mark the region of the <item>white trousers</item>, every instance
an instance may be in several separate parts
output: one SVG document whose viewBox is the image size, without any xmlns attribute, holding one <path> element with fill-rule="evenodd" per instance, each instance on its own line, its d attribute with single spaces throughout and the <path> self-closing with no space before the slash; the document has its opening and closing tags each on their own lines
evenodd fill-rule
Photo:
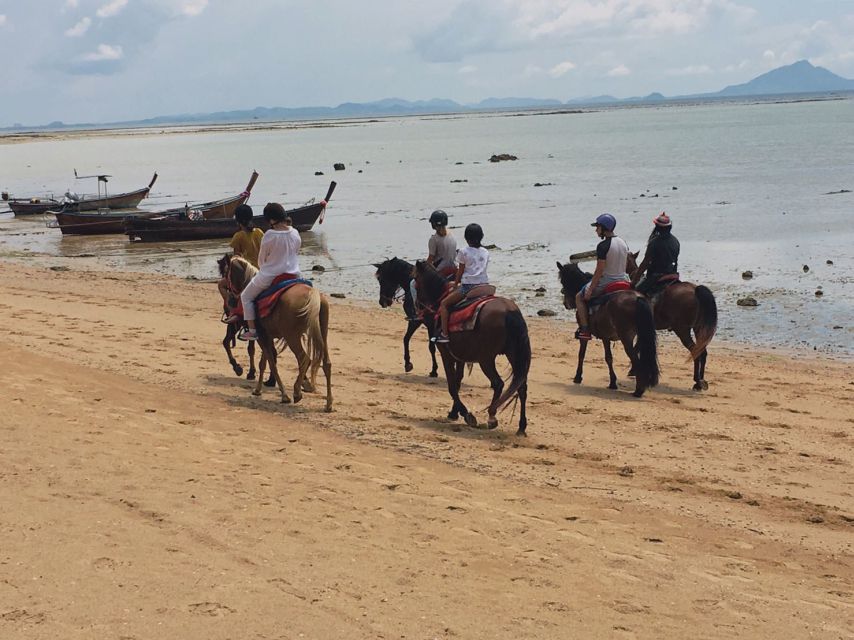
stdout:
<svg viewBox="0 0 854 640">
<path fill-rule="evenodd" d="M 257 296 L 272 285 L 275 276 L 269 275 L 259 272 L 252 279 L 249 283 L 243 290 L 240 296 L 243 309 L 244 320 L 256 320 L 256 311 L 254 301 Z"/>
</svg>

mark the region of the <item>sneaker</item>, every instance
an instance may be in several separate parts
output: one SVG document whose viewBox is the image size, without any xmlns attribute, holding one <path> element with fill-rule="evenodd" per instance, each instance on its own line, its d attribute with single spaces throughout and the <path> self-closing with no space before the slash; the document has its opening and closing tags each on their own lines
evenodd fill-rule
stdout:
<svg viewBox="0 0 854 640">
<path fill-rule="evenodd" d="M 246 329 L 237 336 L 239 340 L 246 341 L 253 341 L 257 340 L 257 334 L 256 330 L 252 329 Z"/>
<path fill-rule="evenodd" d="M 438 343 L 449 343 L 449 337 L 443 333 L 439 332 L 437 335 L 431 338 L 431 342 Z"/>
<path fill-rule="evenodd" d="M 584 329 L 578 328 L 575 333 L 575 338 L 582 341 L 588 341 L 592 339 L 592 335 L 588 329 Z"/>
</svg>

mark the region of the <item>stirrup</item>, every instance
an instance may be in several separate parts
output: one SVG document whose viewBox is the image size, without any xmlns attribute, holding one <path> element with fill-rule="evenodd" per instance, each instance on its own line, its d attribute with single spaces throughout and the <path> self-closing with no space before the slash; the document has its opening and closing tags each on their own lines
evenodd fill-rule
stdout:
<svg viewBox="0 0 854 640">
<path fill-rule="evenodd" d="M 253 341 L 257 340 L 257 331 L 252 329 L 247 328 L 238 334 L 237 338 L 242 341 Z"/>
<path fill-rule="evenodd" d="M 440 343 L 444 344 L 445 343 L 449 343 L 449 337 L 441 332 L 431 338 L 431 342 L 439 344 Z"/>
</svg>

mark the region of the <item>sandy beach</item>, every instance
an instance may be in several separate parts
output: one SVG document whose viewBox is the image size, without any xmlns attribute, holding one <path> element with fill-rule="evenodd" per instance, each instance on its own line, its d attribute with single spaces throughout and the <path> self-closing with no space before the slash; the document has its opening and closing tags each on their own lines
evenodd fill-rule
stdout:
<svg viewBox="0 0 854 640">
<path fill-rule="evenodd" d="M 706 372 L 711 388 L 703 395 L 690 391 L 690 366 L 672 336 L 662 336 L 662 384 L 639 401 L 631 397 L 625 355 L 617 354 L 621 389 L 609 392 L 601 347 L 591 347 L 584 386 L 570 384 L 576 353 L 569 325 L 529 319 L 533 345 L 528 438 L 517 439 L 509 411 L 496 431 L 470 429 L 443 419 L 450 404 L 442 378 L 430 379 L 423 331 L 414 342 L 415 372 L 402 372 L 402 311 L 333 299 L 331 336 L 335 412 L 323 413 L 323 397 L 309 394 L 300 405 L 281 405 L 275 392 L 252 398 L 249 383 L 233 375 L 225 359 L 215 284 L 163 276 L 33 268 L 0 262 L 0 305 L 7 318 L 2 344 L 0 452 L 0 638 L 850 638 L 854 633 L 854 568 L 852 564 L 854 383 L 850 364 L 713 343 Z M 465 382 L 465 398 L 483 420 L 489 395 L 485 378 L 478 372 Z M 283 366 L 290 383 L 294 366 L 287 355 Z"/>
</svg>

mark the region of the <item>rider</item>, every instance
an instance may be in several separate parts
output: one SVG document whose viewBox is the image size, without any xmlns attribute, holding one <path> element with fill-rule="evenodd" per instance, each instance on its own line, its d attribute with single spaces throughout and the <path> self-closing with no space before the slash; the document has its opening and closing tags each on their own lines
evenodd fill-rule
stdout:
<svg viewBox="0 0 854 640">
<path fill-rule="evenodd" d="M 441 332 L 432 339 L 438 343 L 449 343 L 448 332 L 449 309 L 454 305 L 463 300 L 472 289 L 489 283 L 487 268 L 489 260 L 489 252 L 481 245 L 484 233 L 480 225 L 473 223 L 467 226 L 464 233 L 468 246 L 458 250 L 456 256 L 458 264 L 455 276 L 454 290 L 441 301 L 439 310 L 441 322 Z"/>
<path fill-rule="evenodd" d="M 234 216 L 239 226 L 239 230 L 232 237 L 230 244 L 235 254 L 242 257 L 255 267 L 258 268 L 258 255 L 264 232 L 254 226 L 252 208 L 248 205 L 242 204 L 236 208 Z"/>
<path fill-rule="evenodd" d="M 672 235 L 672 223 L 670 217 L 664 212 L 652 220 L 655 226 L 648 242 L 644 258 L 632 276 L 632 284 L 637 291 L 645 295 L 649 293 L 664 275 L 678 274 L 678 260 L 680 249 L 680 244 L 677 238 Z M 645 277 L 641 280 L 641 277 L 645 273 Z"/>
<path fill-rule="evenodd" d="M 427 261 L 441 273 L 451 275 L 456 269 L 457 242 L 447 229 L 448 221 L 448 216 L 444 210 L 436 210 L 431 215 L 429 221 L 436 233 L 428 240 L 428 256 Z"/>
<path fill-rule="evenodd" d="M 245 287 L 240 295 L 246 322 L 249 326 L 248 330 L 238 336 L 241 340 L 257 340 L 255 317 L 256 313 L 254 301 L 257 296 L 273 284 L 274 280 L 280 275 L 287 274 L 297 279 L 300 275 L 298 253 L 301 246 L 301 239 L 297 230 L 290 225 L 292 221 L 281 204 L 268 202 L 263 211 L 263 215 L 270 225 L 270 229 L 263 235 L 258 256 L 259 271 Z"/>
<path fill-rule="evenodd" d="M 626 266 L 628 254 L 628 247 L 623 239 L 615 235 L 614 231 L 617 221 L 613 215 L 606 213 L 598 216 L 591 226 L 595 227 L 596 234 L 603 240 L 596 247 L 597 264 L 592 279 L 580 290 L 576 296 L 577 319 L 579 326 L 576 336 L 579 340 L 590 340 L 592 336 L 588 327 L 588 315 L 587 302 L 593 297 L 601 294 L 607 285 L 620 281 L 629 282 L 630 280 L 626 272 Z"/>
</svg>

